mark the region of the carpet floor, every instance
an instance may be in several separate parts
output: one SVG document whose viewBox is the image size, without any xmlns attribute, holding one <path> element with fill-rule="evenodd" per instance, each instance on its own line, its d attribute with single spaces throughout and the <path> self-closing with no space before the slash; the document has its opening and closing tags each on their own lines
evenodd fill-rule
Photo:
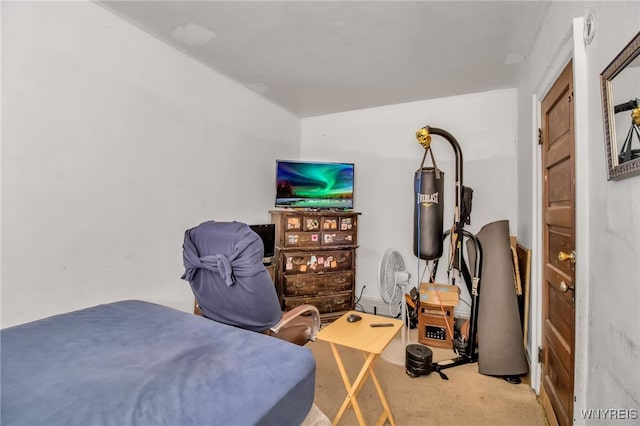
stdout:
<svg viewBox="0 0 640 426">
<path fill-rule="evenodd" d="M 534 392 L 528 383 L 510 384 L 503 379 L 479 374 L 477 363 L 458 366 L 444 370 L 450 380 L 444 380 L 436 373 L 413 378 L 407 375 L 404 365 L 404 347 L 397 337 L 377 361 L 374 369 L 398 426 L 431 425 L 545 425 L 545 416 Z M 314 405 L 329 419 L 333 420 L 346 396 L 346 391 L 329 344 L 320 340 L 306 345 L 313 353 L 317 363 L 315 400 Z M 370 378 L 364 385 L 357 399 L 367 424 L 374 424 L 383 411 L 374 386 Z M 356 378 L 364 360 L 362 354 L 358 351 L 343 347 L 338 348 L 351 382 Z M 449 349 L 431 348 L 433 352 L 433 363 L 454 358 L 455 354 Z M 353 408 L 349 408 L 340 421 L 340 425 L 358 425 Z M 416 343 L 415 333 L 407 342 Z M 327 424 L 319 420 L 313 423 L 317 425 Z"/>
</svg>

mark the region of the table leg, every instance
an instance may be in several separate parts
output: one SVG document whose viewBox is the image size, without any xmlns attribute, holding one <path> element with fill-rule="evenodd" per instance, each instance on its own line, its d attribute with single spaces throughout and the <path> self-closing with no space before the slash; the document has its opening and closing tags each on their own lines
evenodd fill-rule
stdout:
<svg viewBox="0 0 640 426">
<path fill-rule="evenodd" d="M 380 417 L 376 423 L 376 425 L 380 426 L 384 424 L 386 419 L 388 419 L 391 426 L 395 426 L 395 422 L 389 406 L 387 402 L 382 389 L 373 369 L 373 364 L 371 364 L 369 370 L 373 382 L 383 406 L 383 412 Z M 364 352 L 362 352 L 366 360 L 367 354 Z"/>
<path fill-rule="evenodd" d="M 371 371 L 371 367 L 378 355 L 371 353 L 365 356 L 365 362 L 353 383 L 351 384 L 335 344 L 330 343 L 335 358 L 342 378 L 346 388 L 347 388 L 347 396 L 332 423 L 336 425 L 350 404 L 352 404 L 357 418 L 360 425 L 363 426 L 366 424 L 360 408 L 357 402 L 356 397 Z"/>
</svg>

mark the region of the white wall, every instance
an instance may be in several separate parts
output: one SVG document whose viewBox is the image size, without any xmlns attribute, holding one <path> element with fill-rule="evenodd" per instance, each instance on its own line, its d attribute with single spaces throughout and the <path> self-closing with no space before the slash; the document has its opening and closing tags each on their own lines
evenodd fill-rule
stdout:
<svg viewBox="0 0 640 426">
<path fill-rule="evenodd" d="M 256 223 L 269 222 L 268 210 L 273 207 L 275 158 L 299 156 L 300 120 L 90 2 L 2 2 L 2 327 L 87 306 L 122 299 L 138 298 L 190 311 L 193 299 L 187 282 L 181 280 L 183 231 L 205 220 L 238 220 Z"/>
<path fill-rule="evenodd" d="M 512 89 L 408 103 L 302 119 L 301 157 L 306 160 L 326 160 L 355 162 L 354 209 L 362 213 L 359 223 L 357 262 L 357 296 L 365 286 L 363 298 L 379 299 L 377 275 L 380 260 L 386 249 L 393 248 L 401 252 L 415 286 L 419 275 L 417 258 L 413 254 L 413 186 L 414 172 L 419 168 L 424 151 L 415 138 L 415 131 L 426 125 L 443 129 L 451 133 L 460 144 L 463 156 L 463 183 L 474 190 L 471 224 L 465 228 L 474 233 L 484 225 L 495 220 L 508 219 L 514 234 L 517 228 L 516 217 L 517 198 L 516 189 L 516 91 Z M 445 172 L 445 204 L 444 225 L 449 228 L 453 222 L 455 164 L 454 151 L 446 140 L 439 136 L 433 136 L 432 145 L 438 166 Z M 438 271 L 443 276 L 446 269 L 446 251 Z M 425 265 L 421 261 L 420 274 Z"/>
<path fill-rule="evenodd" d="M 580 409 L 638 409 L 640 405 L 640 317 L 640 261 L 640 176 L 616 182 L 607 182 L 599 83 L 599 75 L 640 29 L 640 3 L 636 1 L 618 2 L 554 2 L 528 62 L 519 87 L 519 134 L 518 165 L 519 170 L 518 237 L 524 241 L 536 241 L 536 228 L 531 212 L 537 208 L 532 190 L 535 186 L 531 145 L 535 114 L 531 100 L 543 76 L 554 71 L 554 56 L 571 26 L 573 18 L 583 16 L 590 5 L 597 19 L 595 39 L 586 48 L 586 90 L 575 94 L 576 107 L 586 110 L 586 136 L 575 141 L 585 154 L 577 160 L 578 176 L 585 177 L 576 182 L 577 195 L 583 208 L 576 211 L 577 221 L 585 224 L 577 238 L 585 243 L 585 249 L 578 252 L 577 269 L 583 272 L 577 277 L 576 312 L 577 323 L 576 358 L 576 380 L 574 418 L 577 424 L 584 424 Z M 531 283 L 539 290 L 540 281 Z"/>
</svg>

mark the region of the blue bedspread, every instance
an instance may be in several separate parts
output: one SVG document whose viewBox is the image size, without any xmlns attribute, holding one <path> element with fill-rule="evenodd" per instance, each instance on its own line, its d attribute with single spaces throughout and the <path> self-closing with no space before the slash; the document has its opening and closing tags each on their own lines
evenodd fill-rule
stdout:
<svg viewBox="0 0 640 426">
<path fill-rule="evenodd" d="M 166 307 L 139 301 L 123 301 L 59 315 L 1 330 L 1 425 L 57 426 L 130 425 L 223 425 L 227 426 L 260 424 L 295 425 L 302 422 L 313 403 L 315 380 L 315 362 L 310 350 L 271 337 L 225 325 Z"/>
</svg>

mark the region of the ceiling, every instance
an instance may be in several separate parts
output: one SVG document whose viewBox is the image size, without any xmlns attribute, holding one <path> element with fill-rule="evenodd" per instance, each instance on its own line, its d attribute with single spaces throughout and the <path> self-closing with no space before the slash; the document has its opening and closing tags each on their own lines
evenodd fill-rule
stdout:
<svg viewBox="0 0 640 426">
<path fill-rule="evenodd" d="M 98 3 L 144 30 L 301 118 L 358 109 L 506 88 L 516 87 L 522 65 L 534 42 L 550 2 L 508 1 L 207 1 L 108 1 Z"/>
</svg>

